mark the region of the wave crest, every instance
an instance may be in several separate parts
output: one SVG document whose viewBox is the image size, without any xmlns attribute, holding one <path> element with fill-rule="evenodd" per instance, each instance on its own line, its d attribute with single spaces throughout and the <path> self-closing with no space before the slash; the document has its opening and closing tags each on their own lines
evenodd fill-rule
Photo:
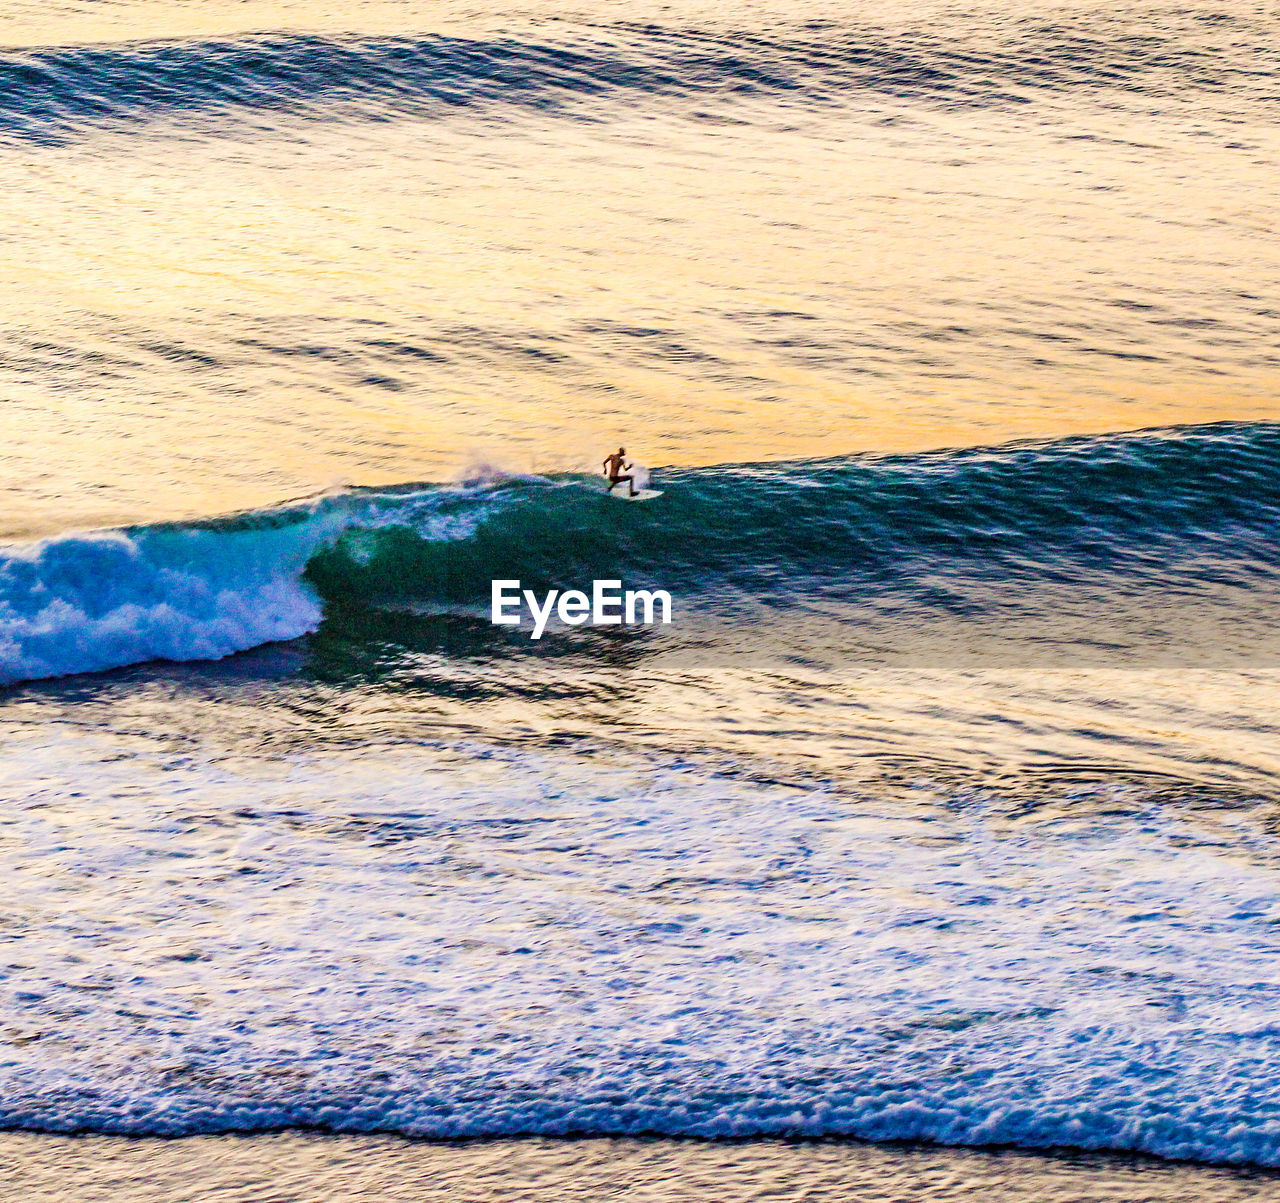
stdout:
<svg viewBox="0 0 1280 1203">
<path fill-rule="evenodd" d="M 215 521 L 70 535 L 0 552 L 0 683 L 97 670 L 155 659 L 209 659 L 315 630 L 329 606 L 374 608 L 407 604 L 486 606 L 493 577 L 516 578 L 537 589 L 579 587 L 597 577 L 678 590 L 706 608 L 747 593 L 777 606 L 805 606 L 818 597 L 861 603 L 889 596 L 918 608 L 949 606 L 975 616 L 997 608 L 1010 589 L 1097 579 L 1215 587 L 1230 579 L 1249 585 L 1280 568 L 1280 426 L 1226 424 L 1189 429 L 909 456 L 869 457 L 662 471 L 663 502 L 629 507 L 603 497 L 598 483 L 579 476 L 508 479 L 465 487 L 422 486 L 354 491 L 299 505 Z"/>
</svg>

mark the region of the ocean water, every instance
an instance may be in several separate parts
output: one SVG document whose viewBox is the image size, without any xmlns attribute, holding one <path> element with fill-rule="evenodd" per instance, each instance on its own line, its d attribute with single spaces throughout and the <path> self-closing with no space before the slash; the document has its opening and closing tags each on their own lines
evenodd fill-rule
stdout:
<svg viewBox="0 0 1280 1203">
<path fill-rule="evenodd" d="M 1147 1154 L 1245 1171 L 1108 1162 L 1084 1197 L 1260 1198 L 1280 1160 L 1280 389 L 1280 19 L 1263 4 L 910 6 L 772 0 L 735 6 L 584 3 L 20 3 L 0 2 L 0 535 L 0 1128 L 92 1136 L 90 1164 L 129 1156 L 106 1137 L 213 1137 L 297 1128 L 375 1140 L 347 1147 L 399 1166 L 394 1139 L 570 1138 L 586 1163 L 739 1158 L 703 1197 L 741 1197 L 743 1175 L 831 1192 L 895 1172 L 902 1197 L 994 1197 L 999 1173 L 958 1155 L 939 1179 L 902 1151 L 680 1142 L 857 1140 Z M 544 592 L 607 578 L 673 595 L 669 626 L 502 628 L 489 621 L 492 578 Z M 597 461 L 619 441 L 652 470 L 659 501 L 626 506 L 602 496 Z M 26 1196 L 64 1179 L 63 1146 L 8 1138 L 2 1155 L 53 1168 Z M 537 1180 L 562 1146 L 501 1144 L 494 1146 Z M 149 1172 L 172 1175 L 170 1146 L 153 1142 Z M 1035 1197 L 1067 1198 L 1053 1162 Z M 251 1156 L 295 1156 L 263 1135 Z"/>
</svg>

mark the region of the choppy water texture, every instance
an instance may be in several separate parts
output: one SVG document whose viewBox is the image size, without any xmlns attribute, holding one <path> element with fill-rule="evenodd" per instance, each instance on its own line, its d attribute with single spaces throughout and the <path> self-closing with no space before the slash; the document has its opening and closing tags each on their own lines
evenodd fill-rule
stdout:
<svg viewBox="0 0 1280 1203">
<path fill-rule="evenodd" d="M 0 556 L 0 1126 L 105 1138 L 39 1146 L 28 1197 L 90 1158 L 130 1158 L 107 1135 L 200 1136 L 302 1127 L 349 1135 L 540 1140 L 419 1152 L 368 1142 L 399 1187 L 510 1158 L 511 1182 L 555 1179 L 568 1135 L 591 1165 L 622 1164 L 647 1191 L 674 1157 L 686 1182 L 741 1198 L 740 1180 L 906 1197 L 1259 1198 L 1280 1158 L 1277 784 L 1280 425 L 1276 425 L 1280 25 L 1263 6 L 934 8 L 531 6 L 515 14 L 404 5 L 0 5 L 0 210 L 0 452 L 6 541 Z M 503 629 L 488 621 L 492 577 L 546 591 L 610 577 L 675 596 L 670 627 Z M 1247 1169 L 1088 1164 L 953 1159 L 943 1171 L 876 1149 L 768 1142 L 830 1137 L 1146 1153 Z M 618 439 L 657 470 L 662 499 L 633 507 L 606 498 L 589 470 Z M 234 1146 L 247 1158 L 341 1158 L 266 1137 Z M 762 1139 L 732 1156 L 717 1145 L 627 1142 L 648 1136 Z"/>
</svg>

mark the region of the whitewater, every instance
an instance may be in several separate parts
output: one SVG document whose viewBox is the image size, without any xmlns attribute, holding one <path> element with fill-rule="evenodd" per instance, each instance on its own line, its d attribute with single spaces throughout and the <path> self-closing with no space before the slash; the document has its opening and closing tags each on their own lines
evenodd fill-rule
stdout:
<svg viewBox="0 0 1280 1203">
<path fill-rule="evenodd" d="M 377 749 L 377 789 L 349 753 L 282 751 L 248 766 L 225 754 L 175 754 L 170 740 L 137 734 L 123 744 L 71 731 L 21 759 L 42 785 L 5 823 L 30 858 L 4 867 L 21 884 L 26 926 L 43 917 L 58 937 L 24 941 L 8 980 L 4 1022 L 12 1038 L 2 1115 L 13 1127 L 165 1135 L 298 1126 L 443 1138 L 526 1134 L 821 1135 L 1140 1149 L 1173 1157 L 1274 1162 L 1280 1149 L 1268 1100 L 1280 1050 L 1273 1018 L 1279 984 L 1263 958 L 1273 939 L 1275 858 L 1266 838 L 1237 816 L 1203 819 L 1115 790 L 1074 790 L 1066 805 L 1013 819 L 982 798 L 920 788 L 912 805 L 889 808 L 839 794 L 735 781 L 706 767 L 601 749 L 562 759 L 481 747 Z M 591 784 L 604 760 L 621 786 L 610 799 Z M 97 765 L 90 791 L 75 768 Z M 74 862 L 59 852 L 76 831 Z"/>
</svg>

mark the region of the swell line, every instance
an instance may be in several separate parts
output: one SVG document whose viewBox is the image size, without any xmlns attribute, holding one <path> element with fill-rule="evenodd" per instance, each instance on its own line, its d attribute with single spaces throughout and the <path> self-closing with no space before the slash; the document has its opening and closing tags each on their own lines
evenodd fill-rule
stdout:
<svg viewBox="0 0 1280 1203">
<path fill-rule="evenodd" d="M 769 34 L 627 24 L 584 27 L 563 42 L 451 37 L 330 37 L 268 32 L 232 40 L 166 40 L 123 44 L 13 49 L 0 54 L 0 137 L 57 143 L 94 124 L 249 110 L 316 117 L 369 118 L 399 114 L 429 116 L 499 105 L 594 114 L 596 105 L 621 96 L 682 97 L 699 100 L 781 95 L 799 104 L 826 105 L 855 93 L 950 107 L 1005 107 L 1026 104 L 1045 91 L 1115 88 L 1165 97 L 1235 89 L 1238 94 L 1273 87 L 1278 71 L 1272 33 L 1242 21 L 1195 25 L 1193 41 L 1179 28 L 1084 30 L 1068 24 L 1023 21 L 961 37 L 946 28 L 889 32 L 876 27 L 822 22 Z"/>
<path fill-rule="evenodd" d="M 583 477 L 512 479 L 471 486 L 406 486 L 401 490 L 357 490 L 308 503 L 213 521 L 74 534 L 0 551 L 0 683 L 110 668 L 152 659 L 209 659 L 316 630 L 329 606 L 370 609 L 406 604 L 485 606 L 493 578 L 519 579 L 538 589 L 576 587 L 594 578 L 624 576 L 635 586 L 678 587 L 706 610 L 743 595 L 789 609 L 830 601 L 856 608 L 890 597 L 919 615 L 947 610 L 976 618 L 1000 613 L 1017 591 L 1073 590 L 1101 579 L 1113 600 L 1131 586 L 1200 592 L 1231 588 L 1268 592 L 1280 561 L 1280 426 L 1225 423 L 1213 426 L 930 454 L 664 470 L 662 504 L 621 508 Z"/>
</svg>

